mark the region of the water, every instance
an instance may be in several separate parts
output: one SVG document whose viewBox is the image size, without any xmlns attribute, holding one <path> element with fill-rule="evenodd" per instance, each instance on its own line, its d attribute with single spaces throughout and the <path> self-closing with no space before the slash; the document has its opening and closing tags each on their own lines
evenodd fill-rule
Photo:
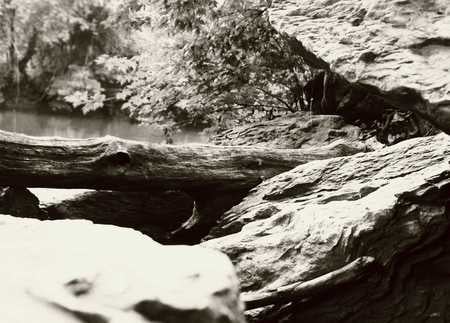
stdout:
<svg viewBox="0 0 450 323">
<path fill-rule="evenodd" d="M 128 119 L 122 118 L 108 118 L 100 116 L 87 117 L 72 115 L 62 115 L 48 114 L 32 111 L 0 111 L 0 130 L 22 133 L 33 136 L 53 136 L 69 138 L 82 138 L 101 137 L 107 135 L 111 135 L 126 139 L 136 140 L 157 143 L 165 143 L 165 138 L 161 129 L 154 126 L 142 126 L 131 123 Z M 173 135 L 174 144 L 193 143 L 205 143 L 207 140 L 206 136 L 196 131 L 184 131 Z"/>
<path fill-rule="evenodd" d="M 165 143 L 165 138 L 161 130 L 156 127 L 142 126 L 132 123 L 126 119 L 115 118 L 115 119 L 98 116 L 88 117 L 69 115 L 60 115 L 40 113 L 32 111 L 12 111 L 8 110 L 4 111 L 0 110 L 0 130 L 21 133 L 34 136 L 53 136 L 69 138 L 82 138 L 99 137 L 107 135 L 111 135 L 126 139 L 136 140 L 157 143 Z M 65 189 L 33 188 L 30 191 L 37 196 L 40 201 L 41 205 L 45 205 L 54 203 L 58 203 L 66 199 L 70 199 L 89 190 L 79 189 Z M 174 144 L 193 143 L 205 143 L 207 140 L 206 136 L 194 131 L 184 131 L 174 135 Z"/>
</svg>

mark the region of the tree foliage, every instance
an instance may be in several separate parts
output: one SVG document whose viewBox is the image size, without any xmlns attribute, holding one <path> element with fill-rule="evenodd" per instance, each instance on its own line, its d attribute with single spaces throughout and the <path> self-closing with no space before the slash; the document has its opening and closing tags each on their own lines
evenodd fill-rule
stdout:
<svg viewBox="0 0 450 323">
<path fill-rule="evenodd" d="M 102 64 L 113 70 L 121 70 L 120 82 L 124 88 L 119 95 L 121 99 L 127 100 L 123 106 L 137 119 L 153 122 L 167 122 L 167 120 L 198 126 L 212 125 L 230 126 L 234 123 L 270 118 L 278 114 L 297 111 L 305 106 L 302 90 L 310 72 L 301 55 L 291 46 L 289 38 L 276 32 L 269 23 L 266 11 L 260 8 L 255 9 L 245 8 L 245 4 L 237 1 L 220 6 L 213 0 L 182 1 L 182 0 L 141 1 L 133 17 L 140 17 L 135 24 L 139 29 L 136 35 L 140 34 L 140 54 L 128 59 L 113 57 L 109 59 L 102 59 Z"/>
<path fill-rule="evenodd" d="M 0 69 L 4 70 L 2 83 L 0 79 L 0 88 L 10 87 L 19 89 L 25 86 L 32 87 L 42 95 L 50 87 L 58 83 L 58 78 L 63 78 L 76 67 L 86 67 L 93 63 L 98 55 L 106 53 L 113 55 L 120 55 L 127 51 L 127 38 L 123 34 L 119 19 L 114 15 L 119 7 L 120 2 L 116 1 L 96 0 L 0 0 L 0 53 L 5 53 L 0 59 Z"/>
<path fill-rule="evenodd" d="M 311 73 L 302 54 L 292 46 L 292 40 L 274 30 L 268 20 L 266 2 L 261 6 L 249 8 L 243 0 L 226 0 L 219 4 L 214 0 L 126 0 L 111 2 L 104 0 L 1 0 L 0 14 L 9 19 L 2 20 L 0 38 L 5 39 L 4 49 L 11 48 L 16 60 L 4 59 L 11 75 L 16 71 L 16 79 L 39 79 L 47 96 L 63 97 L 66 102 L 87 112 L 101 108 L 109 101 L 121 106 L 132 118 L 144 122 L 202 127 L 214 125 L 220 127 L 272 117 L 305 108 L 303 88 Z M 26 68 L 18 71 L 16 67 L 27 56 Z M 11 25 L 16 29 L 9 33 Z"/>
</svg>

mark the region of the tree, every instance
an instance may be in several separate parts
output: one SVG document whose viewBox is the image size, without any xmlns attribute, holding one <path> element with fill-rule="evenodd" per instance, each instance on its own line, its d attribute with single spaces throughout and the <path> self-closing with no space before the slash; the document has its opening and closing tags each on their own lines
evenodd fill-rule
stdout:
<svg viewBox="0 0 450 323">
<path fill-rule="evenodd" d="M 279 33 L 270 26 L 265 6 L 250 9 L 244 1 L 227 1 L 219 7 L 215 0 L 128 0 L 108 2 L 104 0 L 24 0 L 1 0 L 4 5 L 0 11 L 7 18 L 2 25 L 3 30 L 15 30 L 1 35 L 12 47 L 9 68 L 16 75 L 14 84 L 18 89 L 20 81 L 39 86 L 37 91 L 51 97 L 61 98 L 71 106 L 80 107 L 84 113 L 101 108 L 108 102 L 119 104 L 133 118 L 142 122 L 179 126 L 228 126 L 245 121 L 256 121 L 305 108 L 303 89 L 312 73 L 301 50 L 293 45 L 292 39 Z"/>
<path fill-rule="evenodd" d="M 217 125 L 270 118 L 278 114 L 297 111 L 304 107 L 303 88 L 311 72 L 300 53 L 293 46 L 290 38 L 277 32 L 270 26 L 266 10 L 260 8 L 249 11 L 244 2 L 234 1 L 232 5 L 217 6 L 216 1 L 210 0 L 183 1 L 177 0 L 153 1 L 140 1 L 134 12 L 136 34 L 146 35 L 146 41 L 139 40 L 142 45 L 139 54 L 131 58 L 102 58 L 101 63 L 112 71 L 120 71 L 117 77 L 124 88 L 119 95 L 120 99 L 126 100 L 123 106 L 133 117 L 142 121 L 161 123 L 171 121 L 178 125 L 186 124 L 203 127 L 210 125 Z"/>
<path fill-rule="evenodd" d="M 31 88 L 41 96 L 42 92 L 46 92 L 56 78 L 63 76 L 68 70 L 70 66 L 90 66 L 97 56 L 106 53 L 113 55 L 119 55 L 127 50 L 127 43 L 118 19 L 114 14 L 119 7 L 120 1 L 90 0 L 0 0 L 0 52 L 6 52 L 6 56 L 0 59 L 0 69 L 6 72 L 3 82 L 0 81 L 0 88 L 5 92 L 22 88 L 27 89 Z"/>
</svg>

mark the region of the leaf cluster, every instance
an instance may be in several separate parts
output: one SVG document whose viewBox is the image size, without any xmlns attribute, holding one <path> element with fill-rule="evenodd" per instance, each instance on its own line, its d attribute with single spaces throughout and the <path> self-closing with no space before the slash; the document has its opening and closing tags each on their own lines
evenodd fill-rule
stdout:
<svg viewBox="0 0 450 323">
<path fill-rule="evenodd" d="M 118 15 L 121 7 L 121 1 L 91 0 L 0 0 L 0 51 L 9 54 L 0 58 L 0 69 L 7 69 L 6 76 L 16 69 L 20 71 L 19 79 L 5 80 L 4 85 L 8 82 L 14 86 L 23 86 L 26 81 L 29 85 L 41 92 L 45 92 L 55 80 L 64 76 L 73 66 L 84 67 L 89 67 L 100 54 L 120 55 L 126 52 L 130 53 L 128 38 L 123 24 Z"/>
<path fill-rule="evenodd" d="M 310 75 L 310 71 L 301 54 L 293 49 L 287 36 L 280 34 L 271 27 L 265 10 L 246 10 L 237 1 L 231 6 L 217 7 L 217 2 L 210 0 L 198 0 L 192 1 L 174 0 L 156 1 L 141 2 L 140 12 L 152 12 L 152 18 L 138 27 L 147 35 L 139 54 L 129 59 L 134 68 L 127 71 L 125 78 L 119 77 L 124 88 L 119 97 L 126 100 L 124 107 L 135 118 L 149 122 L 166 122 L 170 120 L 182 125 L 186 124 L 203 127 L 208 125 L 229 126 L 235 123 L 271 118 L 280 114 L 296 111 L 304 107 L 303 86 Z M 112 66 L 121 65 L 116 59 L 112 58 L 106 65 Z"/>
</svg>

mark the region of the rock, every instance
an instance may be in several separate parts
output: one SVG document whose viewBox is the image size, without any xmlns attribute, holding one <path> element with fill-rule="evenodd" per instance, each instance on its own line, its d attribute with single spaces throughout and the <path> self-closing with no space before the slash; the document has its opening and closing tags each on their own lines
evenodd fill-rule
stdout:
<svg viewBox="0 0 450 323">
<path fill-rule="evenodd" d="M 22 323 L 29 322 L 104 323 L 165 322 L 169 323 L 244 322 L 238 295 L 238 283 L 232 265 L 225 255 L 205 248 L 181 246 L 163 246 L 132 230 L 103 225 L 95 225 L 87 221 L 74 220 L 52 221 L 41 221 L 33 219 L 20 219 L 1 215 L 0 220 L 0 255 L 2 262 L 0 273 L 2 284 L 0 299 L 2 306 L 2 321 Z"/>
<path fill-rule="evenodd" d="M 383 91 L 373 86 L 358 82 L 350 82 L 340 75 L 327 69 L 316 71 L 304 88 L 304 94 L 309 105 L 309 109 L 315 114 L 336 114 L 342 116 L 346 123 L 358 126 L 368 135 L 375 134 L 376 139 L 383 144 L 390 145 L 412 138 L 437 134 L 441 130 L 450 134 L 450 110 L 439 104 L 433 104 L 423 99 L 420 93 L 414 89 L 403 87 L 397 87 L 390 91 Z M 302 53 L 313 55 L 303 48 Z"/>
<path fill-rule="evenodd" d="M 372 145 L 362 141 L 363 134 L 360 128 L 345 123 L 342 117 L 335 115 L 312 115 L 306 112 L 299 112 L 267 121 L 234 128 L 219 133 L 211 137 L 210 140 L 213 144 L 222 145 L 248 145 L 277 148 L 310 148 L 327 145 L 337 142 L 346 142 L 349 146 L 360 147 L 365 146 L 366 148 L 360 151 L 375 149 Z"/>
<path fill-rule="evenodd" d="M 325 67 L 309 80 L 304 89 L 311 110 L 315 113 L 340 114 L 349 123 L 359 126 L 366 124 L 372 130 L 376 130 L 378 141 L 390 145 L 412 138 L 436 134 L 440 130 L 450 135 L 450 25 L 448 0 L 419 3 L 412 1 L 367 1 L 347 0 L 325 1 L 296 0 L 290 1 L 274 0 L 269 11 L 270 20 L 277 30 L 295 38 L 301 43 L 298 47 L 304 56 L 314 56 L 327 62 Z"/>
<path fill-rule="evenodd" d="M 291 284 L 307 281 L 340 268 L 359 257 L 374 257 L 378 267 L 366 280 L 356 281 L 320 297 L 304 297 L 284 306 L 270 307 L 250 315 L 252 321 L 261 322 L 417 322 L 433 319 L 444 321 L 450 289 L 448 282 L 450 251 L 449 221 L 450 191 L 450 138 L 446 134 L 438 136 L 413 139 L 373 152 L 311 162 L 269 179 L 253 189 L 243 202 L 228 211 L 202 245 L 220 250 L 230 256 L 238 271 L 245 297 L 279 289 Z"/>
<path fill-rule="evenodd" d="M 238 1 L 234 0 L 218 0 L 217 2 L 218 6 L 222 11 L 227 12 L 231 12 L 237 10 L 249 10 L 262 11 L 266 9 L 270 4 L 271 0 L 247 0 L 243 1 L 239 0 Z"/>
<path fill-rule="evenodd" d="M 294 36 L 321 58 L 328 62 L 336 72 L 344 76 L 351 82 L 361 81 L 384 90 L 390 90 L 399 86 L 406 86 L 419 91 L 425 99 L 433 103 L 443 102 L 450 99 L 450 8 L 448 0 L 428 1 L 392 1 L 388 0 L 374 1 L 343 0 L 327 1 L 297 0 L 290 1 L 274 0 L 269 10 L 272 23 L 276 29 Z"/>
<path fill-rule="evenodd" d="M 12 215 L 17 217 L 21 217 L 40 218 L 41 214 L 39 206 L 39 201 L 37 197 L 31 193 L 28 189 L 24 188 L 16 187 L 5 187 L 0 189 L 0 213 Z"/>
<path fill-rule="evenodd" d="M 170 191 L 159 193 L 110 191 L 76 190 L 40 189 L 31 189 L 39 198 L 41 207 L 48 219 L 86 219 L 101 224 L 109 224 L 136 229 L 148 235 L 155 240 L 162 243 L 168 243 L 169 233 L 177 228 L 192 215 L 193 201 L 191 197 L 185 193 L 174 191 Z"/>
</svg>

